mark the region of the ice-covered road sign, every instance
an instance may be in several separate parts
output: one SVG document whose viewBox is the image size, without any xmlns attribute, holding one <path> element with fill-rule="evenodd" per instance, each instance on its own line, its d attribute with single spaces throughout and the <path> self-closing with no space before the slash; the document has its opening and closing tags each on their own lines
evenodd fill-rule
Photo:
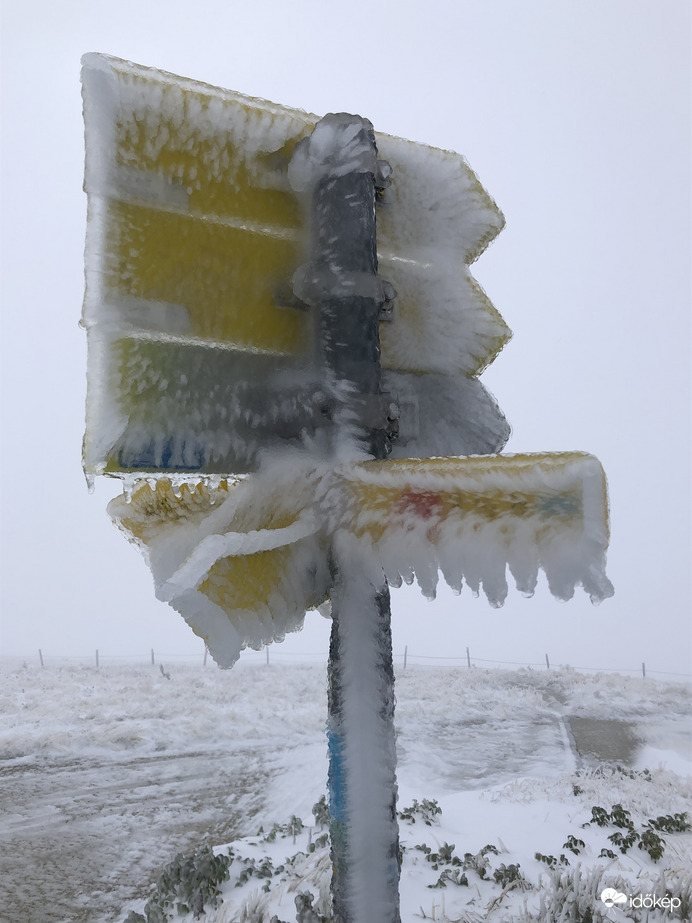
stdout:
<svg viewBox="0 0 692 923">
<path fill-rule="evenodd" d="M 507 569 L 522 593 L 532 595 L 540 568 L 545 572 L 553 596 L 568 600 L 580 584 L 595 602 L 613 593 L 604 571 L 608 532 L 605 474 L 596 458 L 581 452 L 526 455 L 368 462 L 340 466 L 318 465 L 303 457 L 277 463 L 229 489 L 228 485 L 174 488 L 167 479 L 140 484 L 129 499 L 115 499 L 108 511 L 127 535 L 147 548 L 158 596 L 176 608 L 204 640 L 220 665 L 234 664 L 246 644 L 258 649 L 302 627 L 305 611 L 326 602 L 330 581 L 326 553 L 335 535 L 342 546 L 355 542 L 374 573 L 383 573 L 393 587 L 416 580 L 427 597 L 434 597 L 439 573 L 456 592 L 465 584 L 476 594 L 481 588 L 493 605 L 502 605 L 507 593 Z"/>
<path fill-rule="evenodd" d="M 499 408 L 476 379 L 510 335 L 502 320 L 469 275 L 468 266 L 502 227 L 502 217 L 461 157 L 375 133 L 361 116 L 331 114 L 321 119 L 104 57 L 86 56 L 84 70 L 89 210 L 85 320 L 89 338 L 89 387 L 85 466 L 88 475 L 136 473 L 128 495 L 108 508 L 119 526 L 145 549 L 159 596 L 180 611 L 220 664 L 230 666 L 245 645 L 260 647 L 301 626 L 306 608 L 332 602 L 328 700 L 330 827 L 334 918 L 344 923 L 400 923 L 389 583 L 417 580 L 426 596 L 434 595 L 439 572 L 456 591 L 465 583 L 499 606 L 506 596 L 508 568 L 521 591 L 532 594 L 541 567 L 555 596 L 567 599 L 580 584 L 596 602 L 613 592 L 604 570 L 608 528 L 605 480 L 598 461 L 586 455 L 499 456 L 509 431 Z"/>
<path fill-rule="evenodd" d="M 286 173 L 295 143 L 312 131 L 318 117 L 101 55 L 89 54 L 83 61 L 83 87 L 87 150 L 85 188 L 89 196 L 84 323 L 88 332 L 88 392 L 84 463 L 87 474 L 244 472 L 255 469 L 259 450 L 299 440 L 320 426 L 325 399 L 311 376 L 315 342 L 314 317 L 293 295 L 292 276 L 306 255 L 306 215 Z M 498 407 L 476 377 L 507 341 L 510 332 L 467 268 L 503 227 L 502 216 L 461 156 L 377 133 L 379 151 L 398 176 L 379 210 L 377 244 L 380 273 L 396 290 L 391 323 L 381 324 L 383 384 L 400 410 L 400 437 L 394 456 L 496 452 L 510 432 Z"/>
<path fill-rule="evenodd" d="M 323 563 L 330 534 L 341 529 L 373 545 L 373 556 L 393 583 L 414 574 L 429 595 L 441 570 L 457 588 L 462 579 L 497 603 L 503 598 L 506 563 L 527 593 L 539 566 L 547 571 L 556 595 L 566 596 L 581 582 L 592 596 L 608 595 L 602 564 L 607 532 L 605 491 L 594 488 L 599 476 L 577 455 L 529 457 L 525 460 L 486 457 L 501 450 L 510 431 L 503 415 L 476 377 L 508 339 L 509 331 L 467 269 L 503 226 L 503 217 L 461 156 L 375 132 L 378 156 L 386 159 L 394 179 L 377 204 L 377 273 L 397 290 L 390 314 L 379 323 L 382 407 L 392 402 L 400 431 L 390 457 L 482 455 L 483 459 L 378 463 L 370 489 L 365 473 L 327 496 L 350 496 L 351 525 L 334 521 L 334 506 L 305 495 L 305 484 L 322 497 L 330 478 L 305 475 L 304 460 L 296 477 L 284 456 L 282 482 L 291 500 L 287 509 L 265 477 L 227 492 L 225 488 L 199 486 L 199 476 L 227 476 L 256 469 L 262 450 L 314 442 L 334 403 L 317 360 L 317 312 L 295 295 L 294 278 L 309 256 L 310 217 L 288 174 L 294 150 L 314 129 L 318 117 L 101 55 L 86 55 L 83 74 L 87 154 L 85 187 L 89 197 L 85 322 L 90 346 L 84 468 L 88 475 L 171 476 L 194 485 L 181 491 L 167 480 L 136 490 L 137 503 L 112 512 L 130 535 L 158 550 L 150 555 L 159 593 L 176 605 L 224 663 L 232 662 L 244 644 L 260 646 L 301 625 L 305 609 L 323 602 L 328 581 Z M 554 492 L 567 471 L 578 472 L 590 502 L 565 520 L 566 495 Z M 562 584 L 554 565 L 561 547 L 579 562 Z M 311 561 L 308 584 L 296 579 L 294 553 Z M 251 525 L 227 511 L 249 504 L 261 518 Z M 535 528 L 539 509 L 551 511 L 551 529 Z M 230 621 L 238 633 L 218 648 L 217 641 Z M 197 563 L 188 563 L 160 549 L 173 547 Z M 134 512 L 143 505 L 147 534 Z M 392 551 L 408 548 L 409 563 Z M 170 529 L 177 542 L 159 541 Z M 446 564 L 446 546 L 458 564 Z"/>
<path fill-rule="evenodd" d="M 612 594 L 612 587 L 605 574 L 605 551 L 608 541 L 606 482 L 600 462 L 589 454 L 573 452 L 486 457 L 418 459 L 364 464 L 343 473 L 344 487 L 353 498 L 340 526 L 367 548 L 367 558 L 380 566 L 392 587 L 416 580 L 425 595 L 434 599 L 439 570 L 450 587 L 459 593 L 465 583 L 475 594 L 482 588 L 492 606 L 502 606 L 507 594 L 507 569 L 522 594 L 532 595 L 536 587 L 539 568 L 544 571 L 552 594 L 561 599 L 572 598 L 576 585 L 581 585 L 595 603 Z"/>
<path fill-rule="evenodd" d="M 175 484 L 191 481 L 189 497 L 166 481 L 136 491 L 147 511 L 147 537 L 132 527 L 136 504 L 113 513 L 128 531 L 146 544 L 184 526 L 188 538 L 174 546 L 205 566 L 183 593 L 183 562 L 158 551 L 150 556 L 158 586 L 208 641 L 217 636 L 192 615 L 191 598 L 205 609 L 204 625 L 234 623 L 240 634 L 218 659 L 232 662 L 242 644 L 261 645 L 300 625 L 305 608 L 323 601 L 325 536 L 342 529 L 373 545 L 374 556 L 394 583 L 414 571 L 425 592 L 432 592 L 438 568 L 477 589 L 481 582 L 493 603 L 502 599 L 506 563 L 527 592 L 539 565 L 550 573 L 557 548 L 574 548 L 575 529 L 590 523 L 565 584 L 553 576 L 550 585 L 563 597 L 581 582 L 592 596 L 607 595 L 609 585 L 603 576 L 607 507 L 603 490 L 589 493 L 588 516 L 554 517 L 568 502 L 554 487 L 568 469 L 593 485 L 599 479 L 572 455 L 531 457 L 528 462 L 489 457 L 461 462 L 380 462 L 370 490 L 360 475 L 349 492 L 352 524 L 347 528 L 313 498 L 307 503 L 286 459 L 282 478 L 292 511 L 277 533 L 274 508 L 260 501 L 254 486 L 234 487 L 222 508 L 251 499 L 264 518 L 247 530 L 271 541 L 248 552 L 243 523 L 220 521 L 200 499 L 218 502 L 221 488 L 199 488 L 199 477 L 255 471 L 265 449 L 321 444 L 316 438 L 335 402 L 318 361 L 318 311 L 295 294 L 305 288 L 294 282 L 309 258 L 310 216 L 294 182 L 300 164 L 292 155 L 314 129 L 318 117 L 101 55 L 86 55 L 83 75 L 87 152 L 85 185 L 89 198 L 85 322 L 89 344 L 89 379 L 84 463 L 88 475 L 174 476 Z M 509 331 L 467 269 L 503 226 L 503 217 L 461 156 L 375 132 L 378 156 L 386 159 L 394 180 L 377 203 L 376 272 L 368 286 L 384 278 L 397 292 L 379 326 L 381 378 L 378 412 L 395 415 L 400 437 L 392 442 L 391 459 L 498 453 L 508 437 L 508 423 L 476 377 L 508 339 Z M 311 558 L 311 584 L 269 591 L 252 574 L 275 575 L 280 585 L 295 563 L 286 548 Z M 226 530 L 236 535 L 234 550 L 204 561 L 194 549 L 228 548 L 217 536 Z M 533 529 L 540 508 L 567 529 Z M 490 556 L 481 576 L 478 563 L 491 545 L 507 553 Z M 261 490 L 283 508 L 263 477 Z M 447 479 L 449 491 L 424 486 Z M 409 564 L 391 550 L 409 548 Z M 427 511 L 417 526 L 410 516 L 417 510 Z M 266 612 L 282 612 L 276 629 Z M 458 565 L 445 564 L 446 546 Z M 377 522 L 389 525 L 376 540 Z"/>
</svg>

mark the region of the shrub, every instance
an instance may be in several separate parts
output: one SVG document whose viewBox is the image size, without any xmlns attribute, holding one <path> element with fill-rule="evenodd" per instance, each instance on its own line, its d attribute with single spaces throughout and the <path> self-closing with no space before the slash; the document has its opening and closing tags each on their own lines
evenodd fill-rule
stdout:
<svg viewBox="0 0 692 923">
<path fill-rule="evenodd" d="M 412 805 L 399 812 L 400 819 L 407 820 L 412 823 L 416 823 L 416 814 L 420 817 L 427 826 L 431 826 L 438 821 L 435 820 L 442 812 L 437 801 L 425 799 L 420 803 L 415 798 Z"/>
<path fill-rule="evenodd" d="M 157 880 L 155 891 L 146 903 L 143 915 L 132 911 L 126 919 L 124 923 L 164 923 L 175 914 L 193 913 L 196 920 L 204 913 L 206 903 L 213 907 L 218 906 L 220 890 L 219 885 L 229 878 L 229 867 L 233 860 L 232 853 L 215 855 L 210 847 L 206 846 L 188 855 L 180 854 L 162 871 Z"/>
</svg>

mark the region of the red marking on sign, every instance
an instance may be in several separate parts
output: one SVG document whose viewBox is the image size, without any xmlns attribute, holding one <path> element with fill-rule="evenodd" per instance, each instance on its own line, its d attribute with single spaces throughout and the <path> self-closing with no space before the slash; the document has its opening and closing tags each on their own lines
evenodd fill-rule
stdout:
<svg viewBox="0 0 692 923">
<path fill-rule="evenodd" d="M 396 512 L 404 514 L 411 512 L 423 519 L 430 519 L 440 506 L 442 501 L 440 494 L 432 491 L 424 490 L 408 490 L 403 492 L 396 506 Z"/>
</svg>

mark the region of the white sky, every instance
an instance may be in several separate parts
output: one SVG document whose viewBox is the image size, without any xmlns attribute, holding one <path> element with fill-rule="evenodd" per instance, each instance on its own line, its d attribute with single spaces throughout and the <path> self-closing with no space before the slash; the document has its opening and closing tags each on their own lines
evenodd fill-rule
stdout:
<svg viewBox="0 0 692 923">
<path fill-rule="evenodd" d="M 113 2 L 4 0 L 2 8 L 2 256 L 2 524 L 0 653 L 33 656 L 40 646 L 45 655 L 140 655 L 151 647 L 175 655 L 202 649 L 178 615 L 156 599 L 146 564 L 109 523 L 104 507 L 119 485 L 106 480 L 89 496 L 81 471 L 87 342 L 77 323 L 81 312 L 86 198 L 82 192 L 83 146 L 79 68 L 82 53 L 100 51 L 313 112 L 350 111 L 369 117 L 378 130 L 462 152 L 505 214 L 508 226 L 473 271 L 514 332 L 514 338 L 483 377 L 514 428 L 508 451 L 587 450 L 600 457 L 609 478 L 612 524 L 608 571 L 617 595 L 595 609 L 584 595 L 563 605 L 542 590 L 530 601 L 514 593 L 499 612 L 465 592 L 458 599 L 442 589 L 436 603 L 426 603 L 414 590 L 393 592 L 394 652 L 434 657 L 471 656 L 493 660 L 564 663 L 580 666 L 692 673 L 690 499 L 690 158 L 690 6 L 687 0 L 496 0 L 350 1 L 339 6 L 311 0 Z M 326 651 L 328 623 L 311 614 L 305 631 L 276 648 L 275 653 Z"/>
</svg>

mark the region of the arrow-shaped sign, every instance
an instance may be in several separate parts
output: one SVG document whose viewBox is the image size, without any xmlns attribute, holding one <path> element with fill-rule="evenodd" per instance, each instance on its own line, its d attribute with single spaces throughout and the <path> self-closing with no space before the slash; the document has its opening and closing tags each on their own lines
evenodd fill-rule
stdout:
<svg viewBox="0 0 692 923">
<path fill-rule="evenodd" d="M 120 527 L 146 550 L 159 597 L 176 607 L 222 667 L 234 664 L 245 646 L 259 649 L 302 627 L 305 612 L 327 601 L 330 577 L 325 554 L 336 535 L 342 544 L 356 542 L 373 573 L 383 573 L 392 587 L 416 580 L 426 596 L 433 599 L 439 573 L 456 592 L 465 584 L 476 594 L 481 588 L 492 605 L 502 605 L 507 593 L 507 570 L 525 596 L 534 593 L 539 570 L 544 571 L 552 594 L 569 600 L 580 585 L 595 603 L 613 594 L 604 570 L 608 528 L 605 478 L 598 460 L 581 452 L 549 454 L 355 463 L 342 466 L 317 465 L 304 456 L 269 464 L 266 470 L 234 484 L 174 488 L 167 479 L 140 483 L 129 498 L 113 499 L 108 511 Z"/>
<path fill-rule="evenodd" d="M 315 318 L 294 295 L 292 278 L 305 257 L 308 232 L 305 210 L 288 177 L 288 163 L 297 142 L 311 132 L 319 117 L 94 53 L 84 57 L 83 80 L 87 151 L 85 185 L 89 198 L 84 319 L 88 334 L 88 393 L 84 464 L 87 475 L 138 473 L 221 474 L 254 470 L 262 449 L 300 442 L 324 421 L 325 397 L 314 377 Z M 510 431 L 495 402 L 476 378 L 511 335 L 467 267 L 502 228 L 504 218 L 461 156 L 377 133 L 378 149 L 398 175 L 378 210 L 378 257 L 381 275 L 396 291 L 390 322 L 381 326 L 383 382 L 397 419 L 400 439 L 392 451 L 398 457 L 499 452 Z M 257 404 L 274 426 L 255 426 Z M 254 397 L 248 407 L 247 384 L 252 383 Z"/>
</svg>

